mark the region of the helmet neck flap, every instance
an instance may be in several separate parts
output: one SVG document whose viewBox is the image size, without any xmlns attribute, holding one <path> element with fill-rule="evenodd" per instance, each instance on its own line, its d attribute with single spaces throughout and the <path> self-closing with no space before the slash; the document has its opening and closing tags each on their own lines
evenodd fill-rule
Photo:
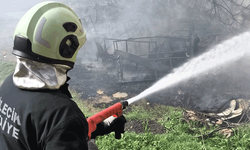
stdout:
<svg viewBox="0 0 250 150">
<path fill-rule="evenodd" d="M 58 89 L 63 85 L 64 85 L 67 80 L 67 71 L 70 70 L 70 67 L 66 65 L 56 64 L 41 63 L 36 61 L 34 61 L 19 57 L 17 57 L 17 63 L 13 76 L 13 81 L 15 85 L 19 88 L 24 89 L 34 90 L 41 89 Z"/>
</svg>

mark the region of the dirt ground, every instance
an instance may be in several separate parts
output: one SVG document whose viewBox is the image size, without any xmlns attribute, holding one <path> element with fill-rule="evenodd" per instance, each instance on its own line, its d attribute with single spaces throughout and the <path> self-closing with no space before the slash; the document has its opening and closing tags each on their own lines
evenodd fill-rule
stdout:
<svg viewBox="0 0 250 150">
<path fill-rule="evenodd" d="M 166 133 L 166 129 L 155 121 L 153 120 L 151 120 L 146 123 L 141 121 L 131 121 L 126 123 L 125 126 L 125 131 L 139 133 L 144 133 L 148 131 L 153 133 L 154 134 L 161 134 Z"/>
<path fill-rule="evenodd" d="M 94 107 L 102 107 L 105 103 L 105 108 L 113 104 L 122 100 L 125 100 L 132 97 L 137 95 L 144 90 L 150 86 L 153 82 L 147 82 L 125 83 L 127 84 L 118 83 L 115 74 L 115 69 L 108 69 L 100 64 L 93 62 L 95 63 L 81 64 L 75 65 L 73 70 L 68 73 L 71 78 L 69 82 L 70 88 L 74 89 L 79 93 L 81 93 L 81 98 L 85 100 L 91 101 L 94 105 Z M 128 121 L 125 125 L 125 131 L 140 133 L 145 133 L 145 122 L 141 121 Z M 166 132 L 163 126 L 162 126 L 155 121 L 147 121 L 147 130 L 155 134 L 161 134 Z"/>
<path fill-rule="evenodd" d="M 68 73 L 71 78 L 69 82 L 71 88 L 76 90 L 77 92 L 81 93 L 81 97 L 86 100 L 86 99 L 90 100 L 94 103 L 111 103 L 116 102 L 123 99 L 127 99 L 137 95 L 149 87 L 152 83 L 153 82 L 127 83 L 119 83 L 116 76 L 115 68 L 107 69 L 103 66 L 101 64 L 97 63 L 93 62 L 95 63 L 81 64 L 83 65 L 77 64 L 79 65 L 76 64 L 73 69 Z M 127 96 L 123 98 L 115 97 L 112 95 L 118 93 L 118 92 L 127 94 Z"/>
</svg>

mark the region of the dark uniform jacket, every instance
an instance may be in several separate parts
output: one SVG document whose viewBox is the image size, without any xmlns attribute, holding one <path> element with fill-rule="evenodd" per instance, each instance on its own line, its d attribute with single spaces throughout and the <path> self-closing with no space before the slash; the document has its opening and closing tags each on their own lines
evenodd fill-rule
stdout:
<svg viewBox="0 0 250 150">
<path fill-rule="evenodd" d="M 87 141 L 88 125 L 85 117 L 74 101 L 73 101 L 65 94 L 59 90 L 22 90 L 16 87 L 13 83 L 12 75 L 10 75 L 3 83 L 0 88 L 0 150 L 87 150 Z"/>
</svg>

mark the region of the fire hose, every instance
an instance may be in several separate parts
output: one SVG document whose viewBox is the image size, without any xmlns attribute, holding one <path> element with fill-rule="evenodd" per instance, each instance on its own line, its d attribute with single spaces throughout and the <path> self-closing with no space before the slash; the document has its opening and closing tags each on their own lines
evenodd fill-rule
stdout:
<svg viewBox="0 0 250 150">
<path fill-rule="evenodd" d="M 88 126 L 89 130 L 88 128 L 88 140 L 92 139 L 91 138 L 91 133 L 95 131 L 97 127 L 97 124 L 101 123 L 103 121 L 108 118 L 112 116 L 117 117 L 123 116 L 122 115 L 123 108 L 124 110 L 128 105 L 128 101 L 121 101 L 97 113 L 92 116 L 87 118 Z"/>
</svg>

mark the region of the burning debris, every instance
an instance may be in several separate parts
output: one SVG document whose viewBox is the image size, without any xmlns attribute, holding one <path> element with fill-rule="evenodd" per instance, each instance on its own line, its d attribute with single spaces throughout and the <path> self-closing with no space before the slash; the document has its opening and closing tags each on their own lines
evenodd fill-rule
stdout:
<svg viewBox="0 0 250 150">
<path fill-rule="evenodd" d="M 208 113 L 196 111 L 185 110 L 183 113 L 186 119 L 194 121 L 199 121 L 206 122 L 210 124 L 216 125 L 222 124 L 226 122 L 231 122 L 229 123 L 237 124 L 241 122 L 245 122 L 249 120 L 250 120 L 248 117 L 249 114 L 247 114 L 249 107 L 250 101 L 248 100 L 238 99 L 236 100 L 231 100 L 230 102 L 230 106 L 222 111 L 217 113 Z"/>
<path fill-rule="evenodd" d="M 207 113 L 207 116 L 214 118 L 220 118 L 218 119 L 224 121 L 228 120 L 238 118 L 236 117 L 241 116 L 243 117 L 245 114 L 242 113 L 247 111 L 249 107 L 249 103 L 250 101 L 248 100 L 240 99 L 236 99 L 238 100 L 232 100 L 231 99 L 230 104 L 229 108 L 228 108 L 223 111 L 219 113 Z M 240 118 L 241 119 L 237 122 L 241 122 L 242 120 L 242 118 Z M 237 108 L 236 106 L 237 104 Z"/>
<path fill-rule="evenodd" d="M 230 103 L 229 107 L 224 108 L 224 110 L 220 112 L 216 113 L 206 113 L 197 111 L 187 110 L 183 110 L 183 113 L 184 119 L 190 126 L 190 128 L 193 128 L 193 126 L 190 122 L 190 121 L 194 121 L 207 128 L 209 128 L 209 126 L 217 126 L 217 128 L 206 134 L 206 136 L 210 135 L 217 131 L 222 134 L 226 136 L 226 138 L 227 138 L 233 135 L 234 131 L 233 132 L 232 128 L 242 125 L 242 123 L 250 122 L 249 113 L 250 100 L 238 99 L 235 100 L 231 100 Z"/>
</svg>

